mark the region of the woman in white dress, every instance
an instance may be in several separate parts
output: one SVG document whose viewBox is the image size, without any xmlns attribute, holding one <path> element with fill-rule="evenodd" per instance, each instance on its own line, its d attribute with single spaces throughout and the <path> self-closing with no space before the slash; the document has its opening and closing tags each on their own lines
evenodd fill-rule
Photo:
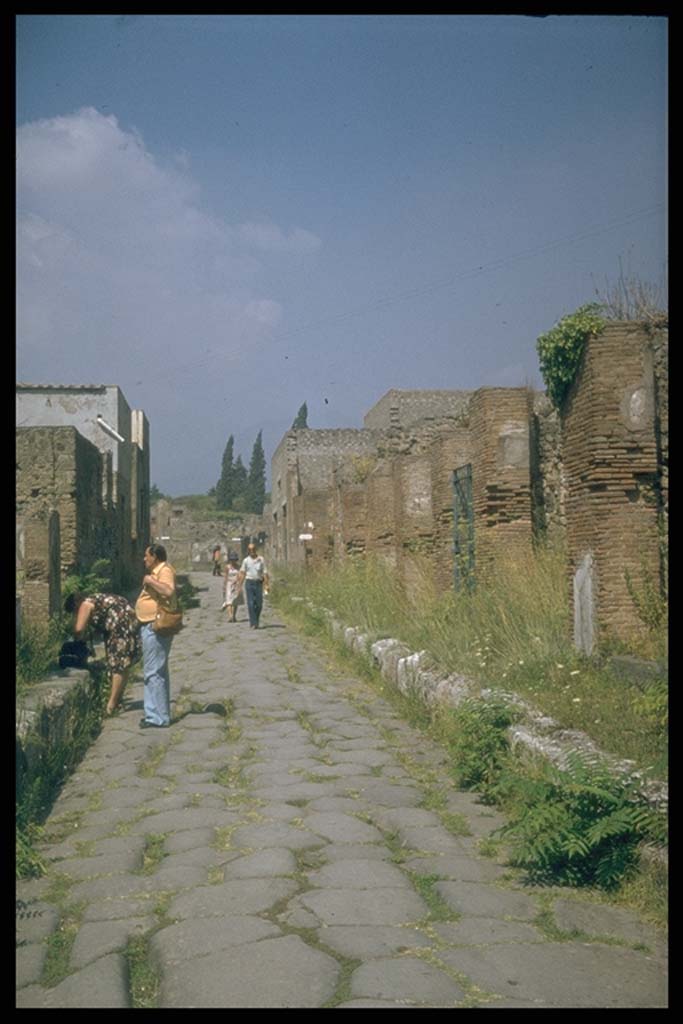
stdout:
<svg viewBox="0 0 683 1024">
<path fill-rule="evenodd" d="M 228 622 L 237 622 L 236 616 L 237 606 L 243 603 L 244 599 L 240 582 L 239 559 L 236 553 L 230 551 L 224 574 L 224 601 L 223 608 L 227 608 Z"/>
</svg>

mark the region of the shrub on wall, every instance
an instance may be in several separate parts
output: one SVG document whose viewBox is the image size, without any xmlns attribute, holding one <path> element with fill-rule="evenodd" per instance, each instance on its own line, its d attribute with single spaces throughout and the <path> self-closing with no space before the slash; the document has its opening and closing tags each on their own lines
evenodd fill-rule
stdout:
<svg viewBox="0 0 683 1024">
<path fill-rule="evenodd" d="M 602 305 L 595 303 L 589 303 L 578 308 L 575 312 L 564 317 L 548 332 L 538 337 L 537 348 L 540 360 L 540 370 L 549 396 L 556 407 L 561 406 L 574 380 L 586 341 L 590 335 L 599 334 L 605 326 L 605 318 L 601 315 Z"/>
</svg>

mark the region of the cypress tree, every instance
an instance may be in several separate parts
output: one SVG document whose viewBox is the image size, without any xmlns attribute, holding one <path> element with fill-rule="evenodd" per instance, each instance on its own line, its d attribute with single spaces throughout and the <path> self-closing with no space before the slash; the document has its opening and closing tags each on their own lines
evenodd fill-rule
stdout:
<svg viewBox="0 0 683 1024">
<path fill-rule="evenodd" d="M 258 515 L 262 514 L 265 498 L 265 457 L 262 442 L 262 431 L 259 431 L 253 447 L 248 476 L 246 493 L 247 497 L 246 507 L 247 511 Z"/>
<path fill-rule="evenodd" d="M 215 490 L 217 507 L 221 509 L 227 509 L 231 507 L 236 493 L 235 486 L 235 468 L 233 464 L 233 458 L 234 440 L 233 435 L 230 435 L 223 454 L 221 476 L 216 486 Z"/>
<path fill-rule="evenodd" d="M 308 427 L 307 420 L 307 405 L 305 401 L 299 409 L 290 429 L 300 429 Z"/>
<path fill-rule="evenodd" d="M 233 502 L 233 507 L 238 508 L 241 510 L 246 510 L 247 472 L 246 468 L 243 463 L 241 455 L 239 454 L 233 468 L 234 493 Z"/>
</svg>

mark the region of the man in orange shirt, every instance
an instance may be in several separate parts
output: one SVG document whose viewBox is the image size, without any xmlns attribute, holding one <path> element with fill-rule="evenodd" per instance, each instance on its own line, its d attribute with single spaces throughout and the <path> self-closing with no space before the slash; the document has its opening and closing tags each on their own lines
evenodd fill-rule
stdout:
<svg viewBox="0 0 683 1024">
<path fill-rule="evenodd" d="M 143 579 L 143 586 L 135 607 L 136 616 L 141 624 L 140 632 L 142 641 L 144 681 L 144 717 L 139 724 L 141 728 L 161 728 L 170 726 L 170 681 L 168 665 L 172 636 L 159 634 L 153 628 L 159 599 L 166 605 L 174 599 L 176 588 L 174 568 L 166 561 L 166 549 L 160 544 L 151 544 L 145 551 L 144 562 L 147 572 Z"/>
</svg>

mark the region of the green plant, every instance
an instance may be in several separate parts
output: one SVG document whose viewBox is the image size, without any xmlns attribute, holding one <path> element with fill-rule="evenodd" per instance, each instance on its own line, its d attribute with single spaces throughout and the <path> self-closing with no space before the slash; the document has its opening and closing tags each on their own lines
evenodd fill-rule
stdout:
<svg viewBox="0 0 683 1024">
<path fill-rule="evenodd" d="M 62 595 L 64 599 L 72 593 L 79 592 L 85 594 L 90 594 L 100 592 L 111 592 L 113 587 L 113 566 L 111 560 L 105 559 L 99 559 L 92 563 L 90 569 L 84 572 L 72 574 L 66 577 L 62 585 Z"/>
<path fill-rule="evenodd" d="M 624 575 L 628 592 L 633 602 L 640 619 L 650 632 L 654 634 L 660 633 L 666 629 L 668 614 L 668 603 L 661 590 L 660 584 L 647 567 L 643 566 L 641 572 L 641 580 L 639 584 L 635 582 L 630 572 L 626 570 Z"/>
<path fill-rule="evenodd" d="M 509 845 L 512 863 L 526 869 L 533 880 L 574 885 L 593 885 L 606 889 L 613 889 L 636 867 L 638 856 L 637 847 L 644 839 L 661 844 L 666 839 L 666 823 L 662 815 L 647 806 L 637 792 L 635 782 L 615 777 L 598 761 L 574 751 L 562 770 L 544 760 L 522 766 L 509 762 L 491 789 L 492 794 L 504 807 L 511 820 L 498 831 Z"/>
<path fill-rule="evenodd" d="M 642 716 L 652 729 L 665 736 L 668 730 L 669 713 L 668 683 L 663 680 L 656 680 L 649 685 L 645 692 L 632 699 L 632 707 L 636 715 Z"/>
<path fill-rule="evenodd" d="M 482 788 L 485 795 L 500 773 L 509 749 L 509 743 L 506 730 L 517 717 L 515 710 L 501 699 L 490 698 L 486 700 L 474 699 L 466 700 L 449 714 L 450 720 L 445 727 L 450 735 L 449 749 L 452 758 L 454 774 L 459 785 L 469 788 Z"/>
<path fill-rule="evenodd" d="M 548 332 L 539 336 L 537 340 L 537 350 L 540 360 L 540 370 L 550 398 L 557 408 L 561 406 L 574 380 L 587 338 L 602 331 L 606 322 L 602 314 L 602 306 L 598 303 L 588 303 L 578 308 L 575 312 L 564 317 Z"/>
<path fill-rule="evenodd" d="M 40 624 L 24 623 L 20 635 L 16 642 L 16 681 L 18 693 L 31 684 L 39 681 L 44 678 L 57 666 L 59 650 L 67 635 L 66 624 L 62 619 L 51 619 L 48 623 Z"/>
</svg>

